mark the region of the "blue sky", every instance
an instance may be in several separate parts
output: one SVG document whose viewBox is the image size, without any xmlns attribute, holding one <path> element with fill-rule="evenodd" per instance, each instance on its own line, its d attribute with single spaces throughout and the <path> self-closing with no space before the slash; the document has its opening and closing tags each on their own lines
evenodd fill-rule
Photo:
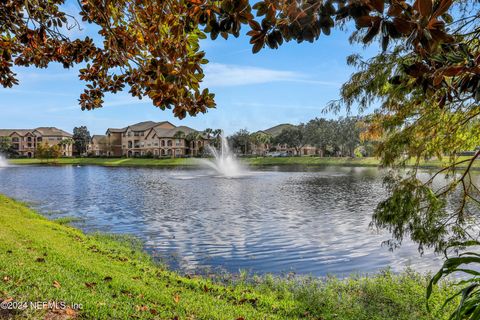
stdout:
<svg viewBox="0 0 480 320">
<path fill-rule="evenodd" d="M 82 111 L 78 105 L 78 98 L 83 89 L 83 83 L 77 79 L 78 68 L 64 69 L 59 65 L 53 64 L 47 69 L 25 68 L 16 68 L 21 84 L 11 89 L 0 88 L 0 128 L 31 128 L 41 126 L 55 126 L 71 132 L 74 126 L 86 125 L 92 134 L 103 134 L 108 127 L 123 127 L 129 124 L 146 120 L 159 121 L 167 120 L 177 125 L 186 125 L 199 129 L 210 128 L 222 128 L 229 134 L 239 129 L 245 128 L 251 131 L 268 128 L 281 123 L 300 123 L 316 117 L 336 117 L 337 115 L 321 113 L 323 107 L 332 99 L 338 99 L 341 84 L 346 81 L 354 70 L 346 65 L 346 57 L 354 52 L 369 55 L 377 53 L 379 49 L 375 44 L 366 52 L 360 45 L 353 46 L 348 43 L 348 32 L 336 31 L 330 36 L 323 36 L 314 44 L 293 42 L 282 45 L 278 50 L 265 49 L 254 56 L 251 52 L 251 46 L 246 37 L 202 41 L 202 47 L 211 63 L 205 67 L 205 83 L 216 95 L 217 108 L 193 118 L 191 117 L 181 120 L 176 119 L 170 111 L 163 111 L 154 107 L 148 99 L 138 100 L 131 97 L 126 93 L 106 96 L 104 108 L 91 111 Z M 83 24 L 81 30 L 70 31 L 72 37 L 95 36 L 95 27 Z M 66 10 L 75 12 L 75 4 L 71 4 Z"/>
</svg>

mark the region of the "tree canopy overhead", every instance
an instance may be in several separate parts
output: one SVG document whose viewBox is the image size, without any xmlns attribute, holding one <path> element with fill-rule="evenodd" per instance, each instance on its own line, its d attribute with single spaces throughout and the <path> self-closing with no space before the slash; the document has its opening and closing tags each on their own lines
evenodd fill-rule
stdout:
<svg viewBox="0 0 480 320">
<path fill-rule="evenodd" d="M 87 63 L 80 71 L 79 78 L 86 82 L 86 87 L 79 100 L 82 109 L 91 110 L 102 106 L 104 94 L 108 92 L 115 93 L 128 87 L 129 92 L 132 96 L 140 98 L 149 97 L 156 107 L 172 109 L 177 117 L 182 118 L 188 114 L 194 115 L 214 106 L 213 95 L 207 89 L 201 90 L 199 84 L 203 77 L 202 64 L 206 63 L 203 52 L 199 48 L 199 39 L 204 36 L 188 17 L 189 5 L 184 1 L 113 1 L 85 0 L 79 1 L 81 20 L 99 26 L 103 43 L 97 44 L 90 38 L 71 40 L 65 33 L 65 28 L 75 28 L 75 19 L 62 11 L 63 0 L 44 1 L 40 0 L 15 1 L 7 0 L 0 3 L 0 83 L 5 87 L 11 87 L 19 82 L 12 69 L 14 65 L 25 66 L 47 67 L 50 62 L 60 62 L 66 69 L 78 63 Z"/>
<path fill-rule="evenodd" d="M 405 39 L 411 53 L 423 60 L 413 60 L 405 66 L 406 74 L 422 85 L 424 89 L 442 91 L 438 98 L 441 103 L 452 100 L 459 93 L 467 93 L 472 97 L 480 97 L 477 79 L 479 58 L 470 52 L 467 44 L 458 42 L 456 30 L 445 26 L 455 23 L 450 13 L 453 0 L 419 0 L 415 1 L 393 0 L 264 0 L 251 2 L 247 0 L 163 0 L 145 1 L 123 0 L 78 0 L 80 15 L 85 22 L 97 25 L 103 43 L 96 43 L 90 38 L 72 40 L 66 36 L 66 28 L 77 28 L 75 19 L 61 10 L 65 0 L 44 1 L 40 0 L 4 0 L 0 6 L 0 83 L 7 88 L 18 83 L 13 65 L 45 67 L 52 62 L 58 62 L 67 68 L 79 63 L 87 63 L 80 71 L 79 78 L 86 82 L 86 87 L 79 100 L 82 109 L 91 110 L 102 106 L 105 92 L 117 93 L 127 87 L 132 97 L 150 98 L 156 107 L 172 109 L 178 118 L 203 112 L 215 106 L 213 93 L 199 87 L 204 75 L 202 67 L 207 62 L 198 42 L 209 34 L 212 39 L 219 37 L 239 36 L 244 25 L 254 53 L 265 47 L 277 48 L 285 41 L 314 41 L 324 34 L 329 36 L 331 29 L 353 20 L 358 31 L 353 34 L 367 44 L 376 37 L 380 38 L 384 51 L 394 39 Z M 469 40 L 474 40 L 478 30 L 469 27 Z M 459 85 L 454 87 L 448 82 L 452 76 Z"/>
</svg>

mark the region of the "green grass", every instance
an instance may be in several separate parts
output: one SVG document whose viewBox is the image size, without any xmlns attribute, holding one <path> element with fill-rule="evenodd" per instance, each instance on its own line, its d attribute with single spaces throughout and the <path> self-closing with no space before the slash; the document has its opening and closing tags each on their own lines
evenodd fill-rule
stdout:
<svg viewBox="0 0 480 320">
<path fill-rule="evenodd" d="M 9 161 L 16 165 L 50 165 L 54 164 L 61 165 L 94 165 L 118 167 L 125 166 L 140 167 L 144 166 L 149 167 L 164 167 L 187 166 L 199 166 L 199 159 L 187 158 L 155 159 L 129 158 L 61 158 L 54 163 L 51 161 L 42 161 L 38 159 L 13 159 Z M 365 167 L 378 167 L 380 162 L 377 158 L 370 157 L 362 158 L 334 157 L 260 157 L 254 158 L 243 158 L 239 160 L 250 166 L 281 166 L 285 165 L 308 166 L 342 166 Z M 441 167 L 443 163 L 439 160 L 432 160 L 430 161 L 420 161 L 420 167 L 431 168 Z M 474 169 L 480 169 L 480 161 L 476 161 L 473 166 Z M 460 161 L 468 158 L 466 157 L 460 157 Z M 408 164 L 413 165 L 413 160 Z M 467 166 L 466 162 L 463 166 Z"/>
<path fill-rule="evenodd" d="M 66 216 L 68 217 L 64 217 L 53 219 L 54 223 L 55 222 L 62 225 L 69 225 L 78 222 L 84 221 L 83 219 L 75 217 L 70 217 Z M 47 216 L 52 214 L 50 213 L 51 214 L 47 214 Z"/>
<path fill-rule="evenodd" d="M 261 157 L 257 158 L 244 159 L 249 165 L 260 166 L 290 165 L 309 166 L 340 166 L 363 167 L 377 167 L 381 164 L 378 158 L 370 157 L 359 158 L 339 157 L 271 157 Z M 419 162 L 419 166 L 425 168 L 438 168 L 443 166 L 448 159 L 446 158 L 442 160 L 423 160 Z M 473 168 L 480 168 L 480 160 L 473 163 Z M 407 166 L 413 166 L 416 162 L 414 160 L 410 160 L 407 164 Z M 469 159 L 469 157 L 459 157 L 458 161 Z M 469 163 L 464 163 L 458 167 L 466 167 Z"/>
<path fill-rule="evenodd" d="M 256 166 L 288 165 L 320 166 L 356 166 L 375 167 L 379 166 L 379 160 L 372 157 L 364 158 L 332 157 L 323 157 L 325 158 L 317 157 L 260 157 L 258 158 L 251 158 L 247 160 L 248 164 Z"/>
<path fill-rule="evenodd" d="M 139 250 L 141 244 L 130 237 L 116 236 L 86 235 L 77 229 L 48 220 L 22 204 L 0 194 L 0 300 L 23 302 L 28 301 L 60 301 L 81 304 L 83 309 L 76 311 L 62 311 L 61 317 L 70 314 L 86 319 L 316 319 L 446 319 L 449 310 L 439 311 L 439 305 L 453 289 L 445 286 L 436 291 L 432 301 L 433 313 L 427 313 L 425 303 L 425 292 L 426 278 L 410 272 L 397 275 L 387 272 L 370 277 L 355 277 L 345 280 L 329 278 L 325 281 L 307 278 L 291 279 L 268 277 L 256 277 L 252 279 L 220 282 L 194 276 L 182 276 L 154 263 L 149 256 Z M 53 318 L 56 314 L 49 310 L 36 310 L 28 308 L 22 311 L 0 311 L 0 318 L 5 317 L 24 319 Z"/>
<path fill-rule="evenodd" d="M 62 158 L 53 162 L 52 160 L 28 159 L 13 159 L 8 161 L 12 164 L 19 165 L 52 165 L 56 164 L 61 165 L 90 165 L 113 166 L 113 167 L 120 166 L 188 166 L 197 165 L 197 159 L 180 158 L 158 159 L 127 158 Z"/>
</svg>

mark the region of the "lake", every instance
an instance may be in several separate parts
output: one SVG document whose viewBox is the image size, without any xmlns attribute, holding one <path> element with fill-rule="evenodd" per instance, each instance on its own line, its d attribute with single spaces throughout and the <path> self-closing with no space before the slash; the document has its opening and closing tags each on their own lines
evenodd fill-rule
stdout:
<svg viewBox="0 0 480 320">
<path fill-rule="evenodd" d="M 436 270 L 441 264 L 441 259 L 430 253 L 420 256 L 414 243 L 405 242 L 401 248 L 391 252 L 381 242 L 389 239 L 389 232 L 372 230 L 369 226 L 373 209 L 386 194 L 382 184 L 382 173 L 378 169 L 339 167 L 310 169 L 273 167 L 255 170 L 246 176 L 234 179 L 222 178 L 205 169 L 112 168 L 95 166 L 74 167 L 11 166 L 0 170 L 0 192 L 16 199 L 30 203 L 32 207 L 54 219 L 65 216 L 82 218 L 74 225 L 89 233 L 96 231 L 134 235 L 143 240 L 147 251 L 173 268 L 183 272 L 196 273 L 245 270 L 259 274 L 292 272 L 317 276 L 332 274 L 342 277 L 354 273 L 372 273 L 388 267 L 395 271 L 400 271 L 409 265 L 418 271 Z"/>
</svg>

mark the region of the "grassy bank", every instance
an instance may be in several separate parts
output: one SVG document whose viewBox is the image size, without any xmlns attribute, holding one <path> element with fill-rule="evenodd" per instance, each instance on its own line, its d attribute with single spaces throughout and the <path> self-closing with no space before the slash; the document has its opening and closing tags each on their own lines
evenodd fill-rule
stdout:
<svg viewBox="0 0 480 320">
<path fill-rule="evenodd" d="M 195 159 L 180 158 L 162 159 L 125 158 L 62 158 L 55 161 L 51 160 L 47 161 L 38 159 L 13 159 L 8 161 L 12 164 L 19 165 L 42 165 L 47 164 L 70 165 L 94 165 L 118 167 L 123 166 L 167 166 L 191 166 L 198 165 L 198 161 Z"/>
<path fill-rule="evenodd" d="M 30 307 L 17 311 L 0 310 L 0 317 L 27 318 L 37 319 L 45 317 L 49 319 L 75 317 L 90 319 L 335 319 L 446 319 L 449 310 L 439 311 L 439 305 L 451 289 L 445 287 L 436 292 L 433 302 L 433 313 L 427 313 L 425 305 L 425 278 L 408 272 L 398 276 L 387 272 L 369 278 L 361 277 L 342 281 L 331 278 L 327 281 L 313 280 L 288 280 L 269 277 L 247 281 L 226 282 L 222 284 L 198 277 L 181 276 L 153 263 L 150 258 L 132 245 L 109 236 L 87 235 L 76 229 L 48 220 L 20 203 L 0 195 L 0 301 L 8 302 L 45 301 L 63 301 L 68 306 L 74 303 L 83 305 L 81 309 L 69 308 L 58 310 L 47 309 L 37 310 Z"/>
<path fill-rule="evenodd" d="M 342 166 L 365 167 L 375 167 L 379 166 L 379 160 L 373 157 L 359 158 L 341 158 L 327 157 L 323 158 L 317 157 L 259 157 L 255 158 L 244 158 L 240 160 L 249 166 L 281 166 L 285 165 L 308 166 Z M 186 166 L 199 166 L 199 159 L 186 159 L 182 158 L 166 159 L 114 158 L 63 158 L 57 160 L 55 164 L 64 165 L 92 165 L 111 166 L 115 167 L 126 166 L 140 167 L 144 166 L 159 167 Z M 9 161 L 16 165 L 33 165 L 52 164 L 52 161 L 48 161 L 36 159 L 13 159 Z M 440 167 L 443 163 L 438 160 L 433 160 L 429 161 L 422 161 L 420 164 L 421 167 L 431 168 Z M 472 168 L 480 168 L 480 161 L 476 161 Z M 464 166 L 469 164 L 465 162 Z"/>
</svg>

